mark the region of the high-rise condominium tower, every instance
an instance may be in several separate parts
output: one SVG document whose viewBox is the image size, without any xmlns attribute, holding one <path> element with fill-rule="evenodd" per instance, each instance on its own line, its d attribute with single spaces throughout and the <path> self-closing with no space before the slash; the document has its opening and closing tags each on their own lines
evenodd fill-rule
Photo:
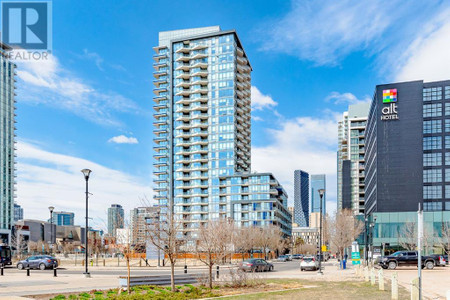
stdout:
<svg viewBox="0 0 450 300">
<path fill-rule="evenodd" d="M 348 111 L 343 113 L 343 119 L 339 122 L 338 129 L 338 145 L 337 200 L 338 209 L 351 209 L 356 214 L 364 214 L 364 202 L 365 194 L 364 190 L 365 170 L 365 133 L 370 103 L 368 102 L 349 106 Z"/>
<path fill-rule="evenodd" d="M 120 229 L 124 228 L 124 210 L 121 205 L 117 204 L 112 204 L 108 209 L 108 233 L 113 236 L 116 236 L 116 229 Z"/>
<path fill-rule="evenodd" d="M 309 227 L 309 174 L 301 170 L 295 170 L 294 173 L 294 222 L 300 227 Z"/>
<path fill-rule="evenodd" d="M 159 45 L 155 48 L 154 62 L 155 140 L 155 197 L 159 202 L 162 217 L 169 212 L 173 212 L 176 220 L 181 223 L 186 237 L 195 237 L 195 231 L 203 221 L 218 218 L 249 218 L 239 224 L 261 225 L 270 222 L 277 223 L 276 216 L 272 214 L 275 209 L 285 210 L 290 219 L 286 204 L 282 200 L 284 192 L 271 174 L 259 175 L 250 174 L 251 98 L 251 67 L 242 45 L 235 31 L 223 31 L 217 26 L 201 28 L 160 32 L 159 37 Z M 267 205 L 248 206 L 255 200 L 262 202 L 267 201 Z M 255 215 L 242 210 L 242 204 L 247 210 L 250 206 Z M 286 233 L 291 230 L 286 227 Z M 255 187 L 248 186 L 255 183 Z"/>
<path fill-rule="evenodd" d="M 0 242 L 8 243 L 10 239 L 11 231 L 14 221 L 15 176 L 15 85 L 15 64 L 10 61 L 7 56 L 7 52 L 11 50 L 6 44 L 0 44 L 0 87 L 0 121 L 1 148 L 0 155 Z"/>
<path fill-rule="evenodd" d="M 319 190 L 322 189 L 326 189 L 326 175 L 324 174 L 321 174 L 317 175 L 311 175 L 310 178 L 310 185 L 311 193 L 310 195 L 311 199 L 310 204 L 311 202 L 310 212 L 313 213 L 320 213 L 320 199 Z M 326 192 L 323 196 L 322 201 L 322 215 L 326 215 Z"/>
</svg>

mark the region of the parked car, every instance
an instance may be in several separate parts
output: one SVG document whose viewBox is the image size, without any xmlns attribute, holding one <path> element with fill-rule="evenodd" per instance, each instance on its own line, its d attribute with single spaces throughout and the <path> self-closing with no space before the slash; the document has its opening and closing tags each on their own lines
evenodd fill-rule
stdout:
<svg viewBox="0 0 450 300">
<path fill-rule="evenodd" d="M 446 266 L 446 261 L 443 255 L 435 254 L 428 256 L 433 258 L 435 262 L 435 266 L 439 266 L 444 267 Z"/>
<path fill-rule="evenodd" d="M 29 257 L 26 259 L 18 262 L 16 267 L 20 270 L 21 270 L 25 268 L 35 269 L 39 269 L 44 270 L 48 268 L 53 268 L 54 265 L 58 266 L 58 261 L 54 257 L 45 255 L 36 255 L 38 256 L 33 256 Z"/>
<path fill-rule="evenodd" d="M 381 258 L 379 265 L 384 269 L 395 269 L 402 266 L 413 266 L 418 264 L 418 253 L 415 251 L 397 251 L 391 255 L 387 256 Z M 422 259 L 422 268 L 426 267 L 428 269 L 433 269 L 435 265 L 435 259 L 430 256 L 422 256 L 421 261 Z"/>
<path fill-rule="evenodd" d="M 243 271 L 248 272 L 268 271 L 272 271 L 274 270 L 274 266 L 270 263 L 263 259 L 248 259 L 238 264 L 238 268 Z"/>
<path fill-rule="evenodd" d="M 291 256 L 293 257 L 291 258 L 298 260 L 303 258 L 303 255 L 299 254 L 295 254 Z"/>
<path fill-rule="evenodd" d="M 289 261 L 289 257 L 286 255 L 281 255 L 277 258 L 277 262 L 278 261 L 284 262 Z"/>
<path fill-rule="evenodd" d="M 300 269 L 301 271 L 308 270 L 318 270 L 319 266 L 319 262 L 318 261 L 315 257 L 311 256 L 307 256 L 309 257 L 303 257 L 300 263 Z"/>
</svg>

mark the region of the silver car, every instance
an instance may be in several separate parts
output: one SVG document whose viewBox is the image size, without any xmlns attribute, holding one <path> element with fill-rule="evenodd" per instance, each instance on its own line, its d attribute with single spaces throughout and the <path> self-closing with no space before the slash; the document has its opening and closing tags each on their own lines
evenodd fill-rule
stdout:
<svg viewBox="0 0 450 300">
<path fill-rule="evenodd" d="M 58 262 L 54 257 L 46 255 L 39 255 L 35 256 L 32 256 L 24 260 L 18 262 L 16 267 L 20 270 L 27 268 L 44 270 L 48 268 L 52 268 L 58 266 Z"/>
<path fill-rule="evenodd" d="M 314 271 L 319 269 L 319 265 L 318 261 L 315 257 L 309 256 L 307 257 L 303 257 L 300 264 L 300 269 L 301 271 L 308 270 L 314 270 Z"/>
</svg>

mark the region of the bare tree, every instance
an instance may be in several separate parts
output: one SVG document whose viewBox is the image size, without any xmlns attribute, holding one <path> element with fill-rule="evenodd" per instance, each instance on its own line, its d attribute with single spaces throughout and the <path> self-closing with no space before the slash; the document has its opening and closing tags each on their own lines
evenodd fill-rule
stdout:
<svg viewBox="0 0 450 300">
<path fill-rule="evenodd" d="M 155 224 L 150 224 L 147 228 L 147 235 L 149 240 L 155 247 L 163 252 L 168 258 L 170 262 L 171 266 L 171 287 L 172 291 L 176 291 L 175 285 L 174 274 L 174 270 L 175 264 L 179 254 L 181 251 L 181 247 L 185 244 L 185 240 L 182 234 L 181 227 L 181 223 L 175 220 L 172 211 L 167 214 L 161 214 L 159 217 L 159 222 L 155 222 Z"/>
<path fill-rule="evenodd" d="M 441 236 L 438 241 L 438 244 L 441 249 L 448 255 L 450 254 L 450 225 L 447 221 L 446 223 L 443 223 L 441 229 Z"/>
<path fill-rule="evenodd" d="M 234 246 L 233 242 L 235 226 L 233 221 L 222 219 L 217 220 L 211 220 L 206 223 L 200 225 L 198 232 L 198 237 L 195 248 L 198 259 L 208 267 L 209 271 L 209 288 L 212 289 L 213 278 L 213 274 L 212 270 L 214 265 L 220 263 L 224 257 L 232 253 Z"/>
<path fill-rule="evenodd" d="M 238 228 L 233 232 L 235 232 L 235 236 L 234 241 L 235 250 L 242 255 L 242 260 L 246 259 L 245 258 L 245 253 L 249 253 L 252 249 L 256 247 L 257 241 L 257 234 L 256 230 L 260 230 L 256 228 L 251 226 L 249 227 L 242 227 Z"/>
<path fill-rule="evenodd" d="M 405 249 L 409 251 L 413 251 L 416 250 L 417 244 L 417 226 L 416 222 L 412 221 L 414 222 L 405 222 L 400 231 L 400 233 L 399 244 Z"/>
<path fill-rule="evenodd" d="M 11 244 L 15 249 L 15 251 L 17 259 L 21 259 L 25 251 L 28 251 L 28 244 L 24 237 L 22 233 L 22 226 L 16 226 L 16 227 L 12 236 L 11 237 Z"/>
<path fill-rule="evenodd" d="M 361 234 L 364 228 L 364 224 L 355 218 L 351 210 L 338 210 L 334 218 L 328 220 L 327 224 L 331 246 L 334 248 L 339 255 L 341 260 L 342 260 L 345 248 L 349 247 L 354 240 Z"/>
<path fill-rule="evenodd" d="M 267 250 L 283 250 L 286 246 L 282 240 L 282 234 L 281 230 L 278 226 L 272 225 L 263 227 L 256 231 L 257 233 L 257 240 L 256 245 L 261 248 L 264 253 L 265 259 L 267 259 Z"/>
</svg>

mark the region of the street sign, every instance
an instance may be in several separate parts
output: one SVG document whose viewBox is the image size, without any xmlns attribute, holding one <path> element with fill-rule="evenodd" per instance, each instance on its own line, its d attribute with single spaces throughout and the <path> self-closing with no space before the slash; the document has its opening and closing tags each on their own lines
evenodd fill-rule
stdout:
<svg viewBox="0 0 450 300">
<path fill-rule="evenodd" d="M 327 246 L 326 245 L 322 245 L 322 252 L 326 252 L 327 250 Z"/>
</svg>

